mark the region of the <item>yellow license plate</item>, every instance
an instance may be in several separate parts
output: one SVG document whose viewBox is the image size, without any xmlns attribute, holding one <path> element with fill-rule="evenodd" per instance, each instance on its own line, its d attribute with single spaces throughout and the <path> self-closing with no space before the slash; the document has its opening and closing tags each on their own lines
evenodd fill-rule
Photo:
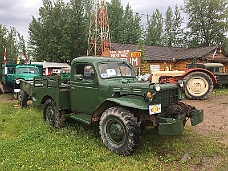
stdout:
<svg viewBox="0 0 228 171">
<path fill-rule="evenodd" d="M 157 104 L 155 105 L 149 105 L 149 113 L 150 115 L 155 114 L 161 113 L 161 104 Z"/>
</svg>

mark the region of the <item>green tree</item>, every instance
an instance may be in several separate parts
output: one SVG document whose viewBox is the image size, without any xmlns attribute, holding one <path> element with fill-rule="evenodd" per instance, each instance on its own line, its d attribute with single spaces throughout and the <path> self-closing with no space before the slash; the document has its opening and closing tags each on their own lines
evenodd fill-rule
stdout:
<svg viewBox="0 0 228 171">
<path fill-rule="evenodd" d="M 68 15 L 69 14 L 66 26 L 68 30 L 64 36 L 68 37 L 68 41 L 65 43 L 69 46 L 65 48 L 67 48 L 70 50 L 69 55 L 71 60 L 76 57 L 86 55 L 86 53 L 88 45 L 89 23 L 90 17 L 90 12 L 92 8 L 92 5 L 90 0 L 83 0 L 85 1 L 77 0 L 71 0 L 69 5 L 70 5 L 68 9 L 69 11 Z"/>
<path fill-rule="evenodd" d="M 123 23 L 123 28 L 121 36 L 121 42 L 124 43 L 133 44 L 137 44 L 141 37 L 141 25 L 140 27 L 141 18 L 138 13 L 134 14 L 133 11 L 128 3 L 125 9 L 123 18 L 124 22 Z"/>
<path fill-rule="evenodd" d="M 32 56 L 34 56 L 36 61 L 47 60 L 45 61 L 66 62 L 78 56 L 86 55 L 87 44 L 88 30 L 88 10 L 92 7 L 88 5 L 89 1 L 87 0 L 83 1 L 79 0 L 72 0 L 68 3 L 65 4 L 62 0 L 59 0 L 55 2 L 50 0 L 43 0 L 43 6 L 39 10 L 39 18 L 37 19 L 33 18 L 33 19 L 29 26 L 29 48 L 31 52 Z"/>
<path fill-rule="evenodd" d="M 134 13 L 129 4 L 129 2 L 126 6 L 124 10 L 120 0 L 112 0 L 111 3 L 108 3 L 109 21 L 111 37 L 111 42 L 120 43 L 122 43 L 137 44 L 138 42 L 141 38 L 141 31 L 142 33 L 140 22 L 141 24 L 141 18 L 138 13 Z"/>
<path fill-rule="evenodd" d="M 209 46 L 217 44 L 217 45 L 221 45 L 224 41 L 226 34 L 228 30 L 228 24 L 227 20 L 228 16 L 228 1 L 226 0 L 200 0 L 202 1 L 194 0 L 185 0 L 185 6 L 184 10 L 188 15 L 189 19 L 188 24 L 187 26 L 190 31 L 188 32 L 189 42 L 190 42 L 188 46 L 191 47 L 202 47 Z"/>
<path fill-rule="evenodd" d="M 26 55 L 25 41 L 23 37 L 24 36 L 21 36 L 19 32 L 13 27 L 11 27 L 7 29 L 7 27 L 0 24 L 0 48 L 1 59 L 0 61 L 2 64 L 3 60 L 3 53 L 6 48 L 7 58 L 7 62 L 10 62 L 15 63 L 18 56 L 21 56 L 22 53 Z"/>
<path fill-rule="evenodd" d="M 172 30 L 173 34 L 173 40 L 172 47 L 181 47 L 185 46 L 184 43 L 184 32 L 182 27 L 181 29 L 183 21 L 183 17 L 181 17 L 180 11 L 177 5 L 176 5 L 174 10 L 173 21 L 173 26 Z"/>
<path fill-rule="evenodd" d="M 172 47 L 183 47 L 184 45 L 183 40 L 184 42 L 184 33 L 182 28 L 181 28 L 183 20 L 183 19 L 181 16 L 178 6 L 176 4 L 174 11 L 175 12 L 173 12 L 171 7 L 168 7 L 168 8 L 165 15 L 166 15 L 165 22 L 164 35 L 163 39 L 164 43 L 165 46 Z"/>
<path fill-rule="evenodd" d="M 174 46 L 173 45 L 173 36 L 174 38 L 173 32 L 174 28 L 173 30 L 173 12 L 171 7 L 169 6 L 165 14 L 166 18 L 165 19 L 164 37 L 164 45 L 170 47 Z"/>
<path fill-rule="evenodd" d="M 138 42 L 137 51 L 140 51 L 141 53 L 141 55 L 140 60 L 142 64 L 148 63 L 147 62 L 145 55 L 145 47 L 144 49 L 145 46 L 143 40 L 141 40 Z"/>
<path fill-rule="evenodd" d="M 162 15 L 157 8 L 155 12 L 154 11 L 151 17 L 147 19 L 147 27 L 145 35 L 145 44 L 147 45 L 156 46 L 160 46 L 162 45 L 162 41 L 163 23 Z"/>
<path fill-rule="evenodd" d="M 123 27 L 123 17 L 124 13 L 123 6 L 121 4 L 121 0 L 111 0 L 111 3 L 108 3 L 107 8 L 108 12 L 109 24 L 110 28 L 110 32 L 111 42 L 120 43 L 123 38 L 124 38 L 123 33 L 124 28 Z"/>
<path fill-rule="evenodd" d="M 6 41 L 7 29 L 4 25 L 3 27 L 0 23 L 0 66 L 3 61 L 3 55 L 6 45 Z"/>
</svg>

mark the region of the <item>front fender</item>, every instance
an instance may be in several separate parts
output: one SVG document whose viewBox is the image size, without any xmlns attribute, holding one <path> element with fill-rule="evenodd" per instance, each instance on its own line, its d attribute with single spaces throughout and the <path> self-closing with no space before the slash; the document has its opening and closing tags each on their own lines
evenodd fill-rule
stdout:
<svg viewBox="0 0 228 171">
<path fill-rule="evenodd" d="M 212 80 L 213 83 L 217 83 L 217 80 L 213 73 L 206 69 L 202 68 L 189 68 L 191 69 L 186 69 L 184 74 L 183 77 L 184 77 L 190 73 L 194 72 L 198 72 L 196 71 L 201 72 L 202 72 L 208 75 L 209 75 Z"/>
<path fill-rule="evenodd" d="M 143 110 L 148 110 L 149 108 L 148 104 L 146 103 L 142 97 L 138 98 L 136 97 L 122 97 L 118 98 L 109 98 L 105 100 L 108 101 L 116 103 L 122 106 L 130 107 L 133 108 Z"/>
</svg>

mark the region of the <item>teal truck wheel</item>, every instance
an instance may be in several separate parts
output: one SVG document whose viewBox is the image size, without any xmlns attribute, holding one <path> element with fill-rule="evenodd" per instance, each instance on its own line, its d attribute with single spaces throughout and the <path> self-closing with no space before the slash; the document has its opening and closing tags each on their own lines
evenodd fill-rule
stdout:
<svg viewBox="0 0 228 171">
<path fill-rule="evenodd" d="M 109 149 L 114 152 L 125 156 L 131 154 L 137 147 L 140 141 L 141 137 L 140 125 L 137 121 L 137 118 L 133 117 L 135 116 L 127 110 L 121 107 L 114 107 L 107 109 L 102 115 L 100 121 L 100 131 L 101 137 L 105 146 Z"/>
<path fill-rule="evenodd" d="M 46 100 L 44 108 L 44 114 L 43 112 L 44 118 L 44 120 L 53 127 L 55 128 L 59 128 L 63 126 L 65 120 L 64 117 L 63 113 L 60 111 L 58 109 L 55 103 L 52 99 L 47 99 L 49 100 Z"/>
</svg>

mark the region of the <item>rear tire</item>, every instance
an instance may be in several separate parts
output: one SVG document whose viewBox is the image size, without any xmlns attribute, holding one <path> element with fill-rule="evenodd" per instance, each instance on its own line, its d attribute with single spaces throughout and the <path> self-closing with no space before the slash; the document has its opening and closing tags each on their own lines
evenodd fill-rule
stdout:
<svg viewBox="0 0 228 171">
<path fill-rule="evenodd" d="M 49 99 L 47 100 L 46 100 L 44 108 L 43 117 L 45 121 L 46 122 L 52 126 L 52 127 L 57 128 L 63 127 L 65 119 L 64 114 L 62 111 L 59 111 L 54 101 L 55 100 Z"/>
<path fill-rule="evenodd" d="M 26 107 L 27 107 L 28 95 L 25 91 L 20 91 L 19 94 L 19 105 L 21 108 Z"/>
<path fill-rule="evenodd" d="M 185 76 L 184 80 L 185 86 L 185 94 L 187 98 L 197 100 L 203 99 L 207 98 L 209 93 L 212 92 L 213 88 L 213 84 L 212 80 L 209 75 L 205 74 L 207 73 L 199 72 L 193 72 Z"/>
<path fill-rule="evenodd" d="M 100 134 L 103 141 L 103 144 L 110 150 L 118 154 L 125 156 L 131 154 L 137 147 L 141 139 L 141 135 L 140 124 L 131 112 L 121 107 L 112 107 L 103 112 L 103 113 L 100 120 Z"/>
<path fill-rule="evenodd" d="M 14 92 L 14 99 L 17 100 L 18 100 L 19 96 L 19 92 Z"/>
<path fill-rule="evenodd" d="M 6 84 L 6 83 L 2 85 L 3 89 L 4 94 L 5 93 L 8 93 L 13 92 L 13 86 L 9 84 Z"/>
</svg>

